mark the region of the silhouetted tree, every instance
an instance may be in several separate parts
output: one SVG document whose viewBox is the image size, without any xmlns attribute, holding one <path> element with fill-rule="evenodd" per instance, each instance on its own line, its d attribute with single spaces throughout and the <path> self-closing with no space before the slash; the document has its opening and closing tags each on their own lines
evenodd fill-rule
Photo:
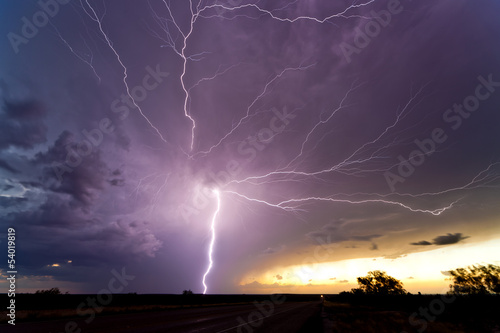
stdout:
<svg viewBox="0 0 500 333">
<path fill-rule="evenodd" d="M 500 294 L 500 266 L 490 264 L 486 266 L 482 265 L 474 265 L 449 271 L 451 275 L 452 284 L 450 284 L 450 292 L 460 294 Z"/>
<path fill-rule="evenodd" d="M 370 271 L 366 277 L 357 277 L 359 288 L 354 288 L 350 291 L 354 294 L 366 294 L 389 295 L 402 295 L 407 293 L 403 286 L 402 282 L 392 277 L 387 275 L 386 272 L 377 270 L 375 271 Z"/>
<path fill-rule="evenodd" d="M 38 290 L 34 293 L 36 294 L 45 295 L 58 295 L 62 294 L 58 287 L 54 288 L 53 288 L 46 290 Z"/>
<path fill-rule="evenodd" d="M 191 295 L 194 293 L 190 290 L 184 290 L 182 294 L 185 295 Z"/>
</svg>

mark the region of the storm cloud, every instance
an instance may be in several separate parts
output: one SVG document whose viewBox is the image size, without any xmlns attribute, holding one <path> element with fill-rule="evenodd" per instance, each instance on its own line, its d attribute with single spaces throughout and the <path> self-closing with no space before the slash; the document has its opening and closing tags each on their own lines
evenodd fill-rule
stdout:
<svg viewBox="0 0 500 333">
<path fill-rule="evenodd" d="M 219 1 L 204 1 L 190 9 L 190 1 L 86 1 L 60 7 L 57 15 L 26 42 L 18 43 L 11 36 L 23 34 L 23 19 L 43 9 L 35 2 L 1 2 L 0 84 L 0 237 L 12 226 L 19 232 L 18 257 L 24 291 L 69 284 L 74 292 L 95 292 L 102 289 L 110 270 L 124 266 L 136 277 L 125 292 L 162 293 L 203 292 L 201 280 L 209 266 L 209 248 L 215 238 L 211 259 L 214 263 L 207 278 L 210 293 L 268 291 L 294 278 L 281 267 L 298 267 L 311 256 L 314 262 L 356 260 L 397 263 L 419 251 L 447 250 L 469 238 L 479 243 L 498 235 L 499 156 L 500 50 L 499 3 L 490 1 L 450 0 L 435 2 L 400 1 L 385 23 L 388 2 L 372 1 L 295 1 L 241 2 L 253 5 L 225 10 Z M 337 289 L 356 278 L 332 272 Z M 317 283 L 316 276 L 303 281 Z M 313 254 L 325 254 L 320 261 Z M 443 233 L 455 229 L 462 233 Z"/>
<path fill-rule="evenodd" d="M 411 243 L 411 245 L 421 245 L 425 246 L 432 245 L 448 245 L 455 244 L 465 239 L 469 238 L 469 236 L 462 236 L 462 233 L 448 233 L 448 234 L 440 236 L 435 237 L 432 242 L 426 241 L 425 240 Z"/>
</svg>

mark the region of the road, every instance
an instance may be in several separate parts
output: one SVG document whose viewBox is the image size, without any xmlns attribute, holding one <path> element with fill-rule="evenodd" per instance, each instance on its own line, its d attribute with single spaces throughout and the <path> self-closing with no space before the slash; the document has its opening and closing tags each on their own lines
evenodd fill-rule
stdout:
<svg viewBox="0 0 500 333">
<path fill-rule="evenodd" d="M 0 332 L 5 333 L 85 333 L 105 333 L 109 332 L 140 333 L 170 332 L 175 333 L 212 333 L 235 332 L 242 333 L 265 332 L 282 333 L 305 332 L 322 332 L 319 313 L 321 309 L 321 302 L 288 302 L 278 305 L 269 301 L 264 304 L 258 302 L 260 309 L 254 304 L 222 306 L 202 308 L 181 309 L 99 316 L 88 323 L 84 322 L 91 317 L 84 317 L 27 323 L 18 323 L 14 326 L 10 325 L 0 325 Z"/>
</svg>

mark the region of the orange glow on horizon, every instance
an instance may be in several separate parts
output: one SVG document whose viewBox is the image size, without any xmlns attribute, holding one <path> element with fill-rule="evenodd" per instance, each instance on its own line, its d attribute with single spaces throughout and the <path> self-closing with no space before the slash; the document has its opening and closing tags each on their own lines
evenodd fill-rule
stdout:
<svg viewBox="0 0 500 333">
<path fill-rule="evenodd" d="M 465 267 L 475 264 L 500 264 L 500 239 L 483 242 L 440 247 L 429 251 L 408 254 L 407 256 L 396 259 L 384 259 L 384 257 L 351 259 L 332 262 L 312 264 L 308 266 L 298 265 L 276 268 L 261 272 L 254 272 L 241 280 L 240 287 L 247 292 L 261 292 L 268 293 L 271 288 L 279 292 L 308 293 L 336 293 L 349 290 L 357 287 L 357 277 L 365 276 L 369 271 L 381 270 L 403 282 L 404 288 L 411 293 L 444 293 L 448 291 L 450 282 L 444 272 L 461 267 Z"/>
</svg>

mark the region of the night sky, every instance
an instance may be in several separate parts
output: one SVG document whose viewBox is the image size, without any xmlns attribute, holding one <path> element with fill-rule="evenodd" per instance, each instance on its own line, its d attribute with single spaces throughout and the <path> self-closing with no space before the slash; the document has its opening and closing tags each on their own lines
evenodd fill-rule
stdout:
<svg viewBox="0 0 500 333">
<path fill-rule="evenodd" d="M 401 280 L 410 292 L 446 292 L 449 284 L 445 271 L 474 264 L 500 264 L 500 42 L 500 2 L 491 0 L 387 1 L 301 0 L 289 1 L 199 0 L 132 1 L 114 0 L 68 0 L 0 1 L 0 218 L 0 246 L 7 262 L 6 236 L 8 227 L 16 228 L 18 293 L 58 287 L 71 293 L 95 293 L 106 287 L 115 270 L 134 276 L 123 292 L 158 293 L 204 292 L 204 274 L 208 293 L 335 293 L 355 287 L 357 277 L 377 268 Z M 6 266 L 1 264 L 0 275 L 6 276 Z M 0 286 L 8 286 L 3 277 Z"/>
</svg>

